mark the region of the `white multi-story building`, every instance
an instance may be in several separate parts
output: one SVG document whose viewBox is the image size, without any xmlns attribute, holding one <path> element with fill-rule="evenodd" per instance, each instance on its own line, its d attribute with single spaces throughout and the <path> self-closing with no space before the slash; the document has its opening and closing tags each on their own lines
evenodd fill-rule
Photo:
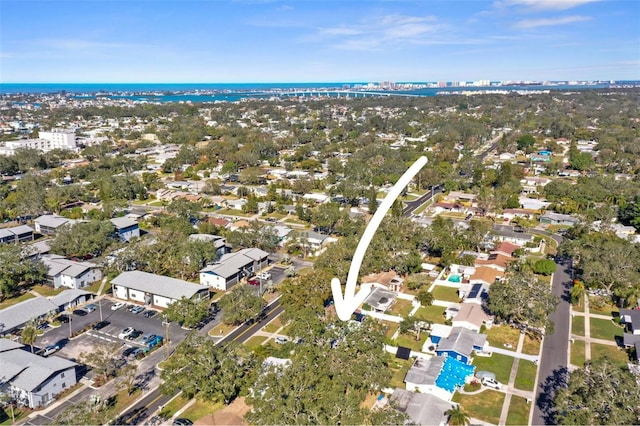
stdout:
<svg viewBox="0 0 640 426">
<path fill-rule="evenodd" d="M 40 131 L 38 139 L 26 139 L 22 140 L 6 141 L 4 145 L 0 145 L 0 155 L 14 155 L 16 150 L 26 148 L 35 149 L 46 152 L 56 149 L 73 150 L 77 150 L 75 131 L 64 129 L 53 129 L 50 131 Z"/>
</svg>

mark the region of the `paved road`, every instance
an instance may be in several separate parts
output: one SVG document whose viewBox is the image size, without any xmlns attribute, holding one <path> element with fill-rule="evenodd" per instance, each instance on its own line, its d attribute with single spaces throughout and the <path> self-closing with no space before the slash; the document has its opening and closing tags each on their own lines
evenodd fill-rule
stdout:
<svg viewBox="0 0 640 426">
<path fill-rule="evenodd" d="M 533 413 L 532 424 L 536 425 L 553 424 L 548 416 L 550 412 L 551 403 L 557 388 L 566 384 L 566 376 L 568 372 L 568 360 L 570 317 L 570 298 L 569 294 L 572 277 L 572 265 L 570 259 L 556 258 L 558 268 L 553 277 L 552 290 L 555 295 L 559 296 L 561 301 L 554 313 L 550 316 L 550 320 L 554 322 L 554 333 L 546 335 L 543 341 L 540 364 L 537 381 L 536 396 L 536 402 Z M 554 239 L 559 242 L 563 239 L 557 235 L 553 235 Z"/>
</svg>

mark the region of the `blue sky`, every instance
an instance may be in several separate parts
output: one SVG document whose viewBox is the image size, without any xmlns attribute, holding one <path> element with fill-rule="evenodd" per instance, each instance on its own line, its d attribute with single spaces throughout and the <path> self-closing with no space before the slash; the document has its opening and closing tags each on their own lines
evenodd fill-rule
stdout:
<svg viewBox="0 0 640 426">
<path fill-rule="evenodd" d="M 501 0 L 343 1 L 309 0 L 279 1 L 259 0 L 233 1 L 211 0 L 91 0 L 69 1 L 0 0 L 0 82 L 335 82 L 503 80 L 640 80 L 640 0 Z"/>
</svg>

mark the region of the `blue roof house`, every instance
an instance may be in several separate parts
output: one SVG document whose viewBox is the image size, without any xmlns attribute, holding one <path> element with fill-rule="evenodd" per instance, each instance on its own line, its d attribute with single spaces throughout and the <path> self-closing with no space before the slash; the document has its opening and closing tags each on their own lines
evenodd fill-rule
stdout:
<svg viewBox="0 0 640 426">
<path fill-rule="evenodd" d="M 486 340 L 486 335 L 475 332 L 462 327 L 453 327 L 449 336 L 440 340 L 436 349 L 437 356 L 444 356 L 451 357 L 459 361 L 466 363 L 470 363 L 471 357 L 473 351 L 479 351 L 483 350 Z"/>
</svg>

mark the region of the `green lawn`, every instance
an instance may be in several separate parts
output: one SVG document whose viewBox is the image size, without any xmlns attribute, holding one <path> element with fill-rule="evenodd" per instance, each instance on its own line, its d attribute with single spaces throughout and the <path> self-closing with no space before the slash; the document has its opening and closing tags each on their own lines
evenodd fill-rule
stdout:
<svg viewBox="0 0 640 426">
<path fill-rule="evenodd" d="M 456 302 L 456 303 L 460 301 L 460 297 L 457 292 L 456 288 L 437 285 L 433 288 L 432 292 L 434 299 L 439 300 L 451 302 Z"/>
<path fill-rule="evenodd" d="M 83 289 L 83 290 L 96 294 L 100 288 L 101 284 L 101 280 L 99 280 L 88 286 L 84 288 Z M 111 289 L 111 285 L 107 283 L 106 282 L 104 289 L 103 288 L 104 293 L 108 293 L 106 292 Z"/>
<path fill-rule="evenodd" d="M 527 403 L 526 399 L 520 396 L 512 395 L 511 400 L 509 407 L 508 414 L 506 421 L 506 425 L 524 425 L 528 424 L 529 414 L 531 407 L 531 405 Z"/>
<path fill-rule="evenodd" d="M 507 384 L 509 379 L 514 359 L 509 356 L 495 353 L 490 357 L 484 357 L 474 356 L 473 363 L 476 367 L 476 371 L 489 371 L 495 373 L 497 380 L 502 383 Z"/>
<path fill-rule="evenodd" d="M 585 342 L 581 340 L 575 340 L 570 346 L 570 362 L 571 364 L 581 368 L 584 367 L 585 361 Z"/>
<path fill-rule="evenodd" d="M 165 404 L 163 408 L 160 412 L 159 415 L 164 418 L 170 418 L 179 410 L 187 404 L 189 400 L 185 398 L 181 394 L 174 398 L 169 403 Z"/>
<path fill-rule="evenodd" d="M 180 416 L 182 418 L 187 418 L 194 422 L 204 417 L 214 413 L 224 407 L 222 402 L 212 402 L 208 401 L 196 400 L 196 402 L 184 411 Z"/>
<path fill-rule="evenodd" d="M 464 411 L 471 417 L 475 418 L 497 425 L 499 422 L 503 404 L 504 402 L 505 394 L 503 393 L 492 390 L 485 390 L 485 391 L 472 395 L 465 395 L 458 393 L 454 394 L 453 401 L 461 404 Z"/>
<path fill-rule="evenodd" d="M 571 322 L 571 333 L 576 335 L 579 336 L 585 336 L 585 318 L 582 316 L 573 316 Z"/>
<path fill-rule="evenodd" d="M 387 312 L 388 314 L 393 315 L 397 315 L 403 317 L 407 317 L 413 308 L 411 301 L 403 299 L 396 299 L 396 301 L 393 305 L 390 311 Z"/>
<path fill-rule="evenodd" d="M 390 368 L 392 372 L 392 376 L 389 384 L 391 388 L 399 387 L 405 389 L 404 379 L 408 371 L 413 363 L 413 359 L 405 360 L 394 358 L 390 364 Z"/>
<path fill-rule="evenodd" d="M 611 320 L 602 319 L 598 318 L 590 318 L 590 336 L 593 338 L 605 339 L 608 340 L 615 341 L 615 336 L 623 337 L 623 327 L 616 324 Z"/>
<path fill-rule="evenodd" d="M 538 336 L 533 337 L 526 333 L 524 340 L 522 349 L 522 353 L 533 355 L 538 355 L 540 352 L 541 340 Z"/>
<path fill-rule="evenodd" d="M 399 334 L 398 338 L 393 342 L 394 345 L 399 346 L 407 347 L 413 350 L 417 351 L 421 351 L 424 343 L 428 337 L 428 333 L 421 333 L 419 342 L 415 337 L 415 333 L 409 334 Z"/>
<path fill-rule="evenodd" d="M 276 318 L 264 327 L 263 330 L 266 332 L 274 333 L 275 332 L 283 325 L 280 319 L 280 317 L 276 317 Z"/>
<path fill-rule="evenodd" d="M 494 326 L 484 332 L 487 336 L 487 340 L 489 344 L 495 347 L 504 348 L 504 344 L 508 344 L 512 346 L 512 350 L 516 350 L 520 334 L 520 331 L 515 328 L 509 326 L 509 325 L 504 324 L 499 326 Z"/>
<path fill-rule="evenodd" d="M 615 346 L 604 345 L 600 344 L 593 343 L 589 346 L 591 346 L 591 355 L 593 360 L 607 356 L 613 363 L 621 366 L 626 368 L 627 364 L 629 360 L 627 352 Z"/>
<path fill-rule="evenodd" d="M 418 309 L 414 315 L 415 319 L 416 318 L 434 323 L 444 324 L 445 320 L 444 314 L 445 308 L 441 306 L 431 305 L 433 306 L 423 306 Z"/>
<path fill-rule="evenodd" d="M 31 288 L 31 289 L 35 291 L 42 296 L 47 297 L 54 296 L 60 293 L 66 289 L 66 288 L 62 287 L 58 289 L 55 289 L 52 287 L 44 285 L 36 285 Z"/>
<path fill-rule="evenodd" d="M 268 337 L 262 336 L 253 336 L 243 344 L 252 350 L 262 345 L 262 343 L 266 341 Z"/>
<path fill-rule="evenodd" d="M 36 297 L 30 293 L 24 293 L 22 295 L 8 299 L 4 300 L 5 301 L 0 302 L 0 309 L 3 309 L 21 302 Z"/>
<path fill-rule="evenodd" d="M 529 391 L 533 391 L 534 389 L 537 370 L 537 366 L 532 362 L 524 359 L 520 359 L 518 365 L 518 369 L 517 374 L 514 385 L 518 389 Z"/>
<path fill-rule="evenodd" d="M 12 425 L 11 410 L 10 408 L 4 408 L 0 407 L 0 425 Z M 27 409 L 21 408 L 14 408 L 13 413 L 17 424 L 21 422 L 28 414 L 33 411 Z"/>
</svg>

